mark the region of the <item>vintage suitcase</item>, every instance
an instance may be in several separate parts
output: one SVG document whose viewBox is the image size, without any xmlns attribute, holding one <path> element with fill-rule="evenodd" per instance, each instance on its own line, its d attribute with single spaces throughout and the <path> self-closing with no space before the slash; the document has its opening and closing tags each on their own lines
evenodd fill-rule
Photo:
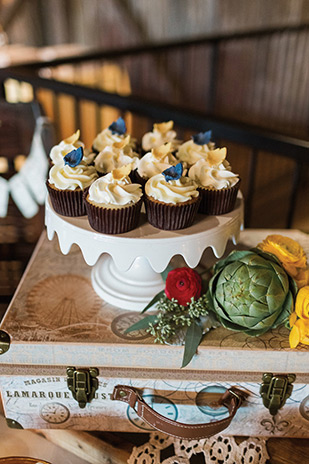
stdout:
<svg viewBox="0 0 309 464">
<path fill-rule="evenodd" d="M 213 423 L 228 416 L 226 408 L 219 405 L 217 400 L 230 386 L 236 386 L 249 394 L 224 433 L 232 435 L 309 437 L 309 349 L 301 344 L 294 350 L 289 349 L 287 328 L 282 327 L 255 338 L 221 328 L 212 330 L 207 334 L 192 361 L 186 368 L 180 369 L 183 352 L 183 346 L 154 344 L 152 338 L 145 331 L 125 333 L 126 328 L 140 317 L 138 312 L 117 309 L 99 298 L 92 287 L 90 279 L 91 268 L 86 264 L 78 247 L 73 247 L 68 255 L 64 256 L 59 249 L 57 238 L 49 241 L 44 233 L 1 325 L 0 340 L 0 379 L 3 405 L 8 424 L 13 427 L 143 432 L 151 430 L 151 426 L 136 413 L 126 402 L 113 400 L 113 395 L 124 401 L 132 394 L 130 387 L 136 388 L 146 403 L 166 418 L 166 423 L 173 425 L 173 421 L 190 424 Z M 239 246 L 251 248 L 273 231 L 263 230 L 246 230 L 241 233 Z M 297 231 L 278 231 L 299 241 L 308 254 L 309 236 Z M 263 404 L 260 392 L 261 385 L 267 402 L 286 403 L 273 415 Z M 114 392 L 114 387 L 119 384 L 127 386 Z M 208 265 L 211 253 L 206 256 Z"/>
</svg>

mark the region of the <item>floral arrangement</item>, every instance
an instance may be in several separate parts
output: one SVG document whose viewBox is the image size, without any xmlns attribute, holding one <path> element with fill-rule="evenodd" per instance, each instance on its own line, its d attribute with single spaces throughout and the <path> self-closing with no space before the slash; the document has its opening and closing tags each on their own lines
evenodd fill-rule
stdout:
<svg viewBox="0 0 309 464">
<path fill-rule="evenodd" d="M 280 261 L 283 267 L 286 271 L 296 282 L 298 290 L 294 306 L 295 310 L 290 314 L 288 326 L 291 330 L 289 338 L 290 347 L 294 348 L 300 343 L 309 345 L 309 269 L 307 263 L 306 255 L 299 243 L 287 237 L 283 237 L 279 235 L 271 235 L 264 240 L 260 247 L 265 251 L 274 254 Z"/>
<path fill-rule="evenodd" d="M 309 345 L 309 271 L 305 251 L 295 240 L 279 235 L 270 235 L 254 249 L 242 251 L 233 251 L 225 258 L 218 261 L 211 271 L 212 275 L 211 279 L 203 279 L 195 270 L 185 267 L 170 270 L 167 274 L 164 290 L 157 294 L 141 313 L 144 313 L 155 305 L 156 313 L 148 315 L 127 329 L 128 332 L 145 328 L 154 338 L 156 343 L 174 343 L 179 337 L 184 345 L 183 368 L 189 363 L 196 352 L 204 334 L 211 329 L 221 325 L 231 330 L 242 331 L 251 336 L 258 336 L 282 324 L 291 329 L 289 340 L 292 349 L 300 343 Z"/>
</svg>

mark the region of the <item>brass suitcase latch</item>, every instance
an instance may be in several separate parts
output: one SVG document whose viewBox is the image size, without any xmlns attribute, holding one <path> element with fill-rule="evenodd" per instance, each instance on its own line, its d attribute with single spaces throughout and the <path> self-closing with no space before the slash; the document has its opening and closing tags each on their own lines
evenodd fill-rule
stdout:
<svg viewBox="0 0 309 464">
<path fill-rule="evenodd" d="M 71 390 L 73 397 L 78 403 L 81 408 L 85 408 L 86 404 L 91 401 L 94 397 L 95 393 L 98 388 L 99 384 L 97 377 L 99 374 L 99 370 L 92 367 L 88 369 L 77 369 L 74 367 L 67 367 L 67 383 L 69 390 Z"/>
<path fill-rule="evenodd" d="M 276 415 L 279 409 L 283 407 L 287 399 L 291 396 L 293 388 L 292 383 L 296 380 L 296 375 L 292 374 L 281 375 L 274 375 L 271 373 L 264 373 L 262 379 L 262 383 L 260 387 L 260 392 L 263 402 L 264 406 L 268 409 L 271 415 Z"/>
</svg>

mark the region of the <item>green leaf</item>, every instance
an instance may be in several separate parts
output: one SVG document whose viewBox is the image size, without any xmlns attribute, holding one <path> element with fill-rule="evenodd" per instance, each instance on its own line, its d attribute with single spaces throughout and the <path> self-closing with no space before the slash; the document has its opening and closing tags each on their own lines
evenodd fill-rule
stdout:
<svg viewBox="0 0 309 464">
<path fill-rule="evenodd" d="M 165 290 L 163 290 L 156 295 L 154 297 L 147 305 L 142 311 L 141 314 L 142 314 L 148 310 L 151 307 L 163 297 L 165 293 Z"/>
<path fill-rule="evenodd" d="M 194 321 L 188 328 L 186 333 L 185 342 L 184 353 L 182 365 L 182 368 L 188 365 L 196 352 L 197 349 L 200 343 L 203 336 L 203 329 L 201 325 L 197 322 Z"/>
<path fill-rule="evenodd" d="M 166 282 L 167 276 L 170 271 L 173 270 L 173 267 L 169 265 L 167 267 L 161 274 L 163 281 Z"/>
<path fill-rule="evenodd" d="M 126 329 L 124 333 L 127 333 L 143 329 L 148 328 L 149 324 L 152 323 L 156 323 L 158 315 L 148 315 L 139 321 L 135 323 Z"/>
</svg>

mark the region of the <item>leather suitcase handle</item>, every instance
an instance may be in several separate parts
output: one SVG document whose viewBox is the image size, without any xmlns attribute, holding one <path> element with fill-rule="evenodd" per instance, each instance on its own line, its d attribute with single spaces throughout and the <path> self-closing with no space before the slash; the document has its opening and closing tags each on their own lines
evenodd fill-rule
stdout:
<svg viewBox="0 0 309 464">
<path fill-rule="evenodd" d="M 184 439 L 200 439 L 209 437 L 222 431 L 228 427 L 242 403 L 248 394 L 234 386 L 225 391 L 218 403 L 228 408 L 229 416 L 223 419 L 214 422 L 202 424 L 186 424 L 174 421 L 163 416 L 150 407 L 144 400 L 136 388 L 128 386 L 116 385 L 111 396 L 111 400 L 118 400 L 127 403 L 134 409 L 138 416 L 155 429 L 171 436 Z"/>
</svg>

